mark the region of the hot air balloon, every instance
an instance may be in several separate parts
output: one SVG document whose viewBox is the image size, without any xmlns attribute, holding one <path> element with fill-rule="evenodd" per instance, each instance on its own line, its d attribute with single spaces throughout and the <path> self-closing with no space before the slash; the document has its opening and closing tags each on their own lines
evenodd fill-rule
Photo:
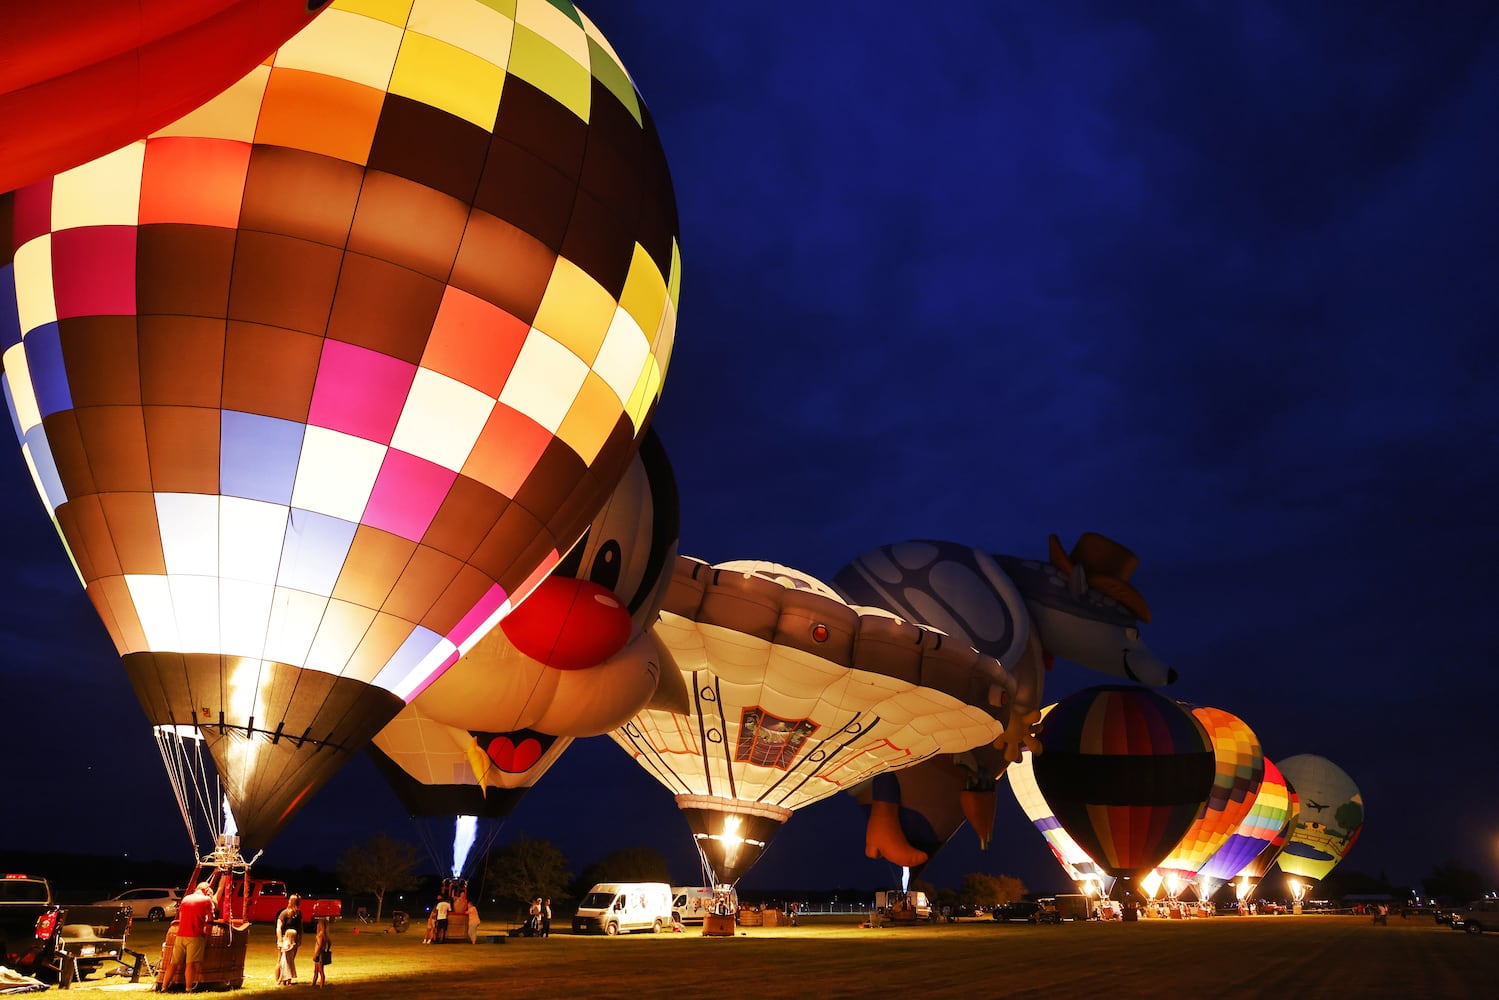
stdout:
<svg viewBox="0 0 1499 1000">
<path fill-rule="evenodd" d="M 1202 898 L 1209 898 L 1220 884 L 1234 878 L 1236 896 L 1241 902 L 1248 899 L 1288 838 L 1291 827 L 1299 810 L 1297 796 L 1289 789 L 1280 769 L 1267 757 L 1264 762 L 1264 776 L 1251 808 L 1236 830 L 1199 871 L 1199 891 Z"/>
<path fill-rule="evenodd" d="M 435 859 L 456 877 L 463 877 L 459 845 L 465 843 L 481 853 L 499 829 L 501 822 L 576 736 L 598 735 L 625 722 L 654 695 L 662 661 L 649 630 L 658 617 L 676 555 L 679 519 L 675 478 L 656 433 L 650 430 L 631 466 L 580 542 L 524 603 L 375 736 L 368 751 L 418 826 Z M 549 637 L 532 651 L 546 657 L 563 647 L 575 659 L 591 637 L 571 638 L 571 631 L 596 632 L 622 615 L 626 638 L 606 644 L 591 662 L 568 662 L 564 669 L 532 658 L 510 643 L 507 622 L 526 615 L 534 602 L 555 581 L 589 583 L 596 610 L 546 609 L 552 620 L 533 614 L 525 635 Z M 455 842 L 450 863 L 446 844 Z"/>
<path fill-rule="evenodd" d="M 1326 757 L 1304 754 L 1284 759 L 1279 766 L 1287 783 L 1298 795 L 1300 810 L 1287 842 L 1275 861 L 1284 874 L 1300 879 L 1303 891 L 1313 882 L 1323 879 L 1346 855 L 1358 837 L 1364 822 L 1364 809 L 1360 791 L 1349 775 Z"/>
<path fill-rule="evenodd" d="M 610 737 L 677 797 L 713 885 L 732 884 L 758 859 L 774 831 L 797 809 L 894 769 L 992 742 L 1003 729 L 995 717 L 1000 694 L 1014 684 L 998 662 L 933 631 L 876 611 L 851 608 L 818 579 L 771 563 L 744 562 L 715 565 L 679 556 L 655 636 L 678 673 L 675 691 L 663 675 L 661 696 Z"/>
<path fill-rule="evenodd" d="M 1210 740 L 1215 760 L 1215 775 L 1209 796 L 1200 813 L 1177 844 L 1157 867 L 1174 899 L 1182 888 L 1196 883 L 1200 871 L 1238 829 L 1251 810 L 1265 773 L 1265 761 L 1259 740 L 1251 728 L 1235 715 L 1217 708 L 1184 705 L 1205 729 Z M 1212 890 L 1198 884 L 1198 898 L 1206 900 Z"/>
<path fill-rule="evenodd" d="M 1058 702 L 1046 716 L 1041 737 L 1045 751 L 1033 759 L 1036 784 L 1062 827 L 1107 874 L 1137 881 L 1158 865 L 1182 838 L 1206 803 L 1215 779 L 1214 754 L 1206 732 L 1190 711 L 1144 687 L 1101 686 L 1085 689 Z"/>
<path fill-rule="evenodd" d="M 6 5 L 6 55 L 0 66 L 0 191 L 8 191 L 73 167 L 132 142 L 194 109 L 246 74 L 326 6 L 329 0 L 50 0 L 46 3 Z"/>
<path fill-rule="evenodd" d="M 1084 894 L 1107 896 L 1112 889 L 1115 879 L 1087 854 L 1061 825 L 1036 784 L 1034 770 L 1035 752 L 1027 750 L 1020 761 L 1010 766 L 1004 771 L 1017 802 L 1038 831 L 1042 834 L 1053 854 L 1069 878 Z M 1044 727 L 1046 716 L 1056 705 L 1042 709 L 1042 723 Z"/>
<path fill-rule="evenodd" d="M 262 846 L 340 766 L 535 587 L 580 537 L 631 461 L 658 399 L 674 335 L 679 266 L 672 189 L 655 127 L 624 69 L 594 25 L 568 4 L 519 4 L 513 16 L 483 2 L 335 4 L 221 96 L 142 141 L 14 193 L 14 259 L 0 285 L 14 306 L 0 328 L 6 397 L 33 478 L 153 726 L 197 726 L 211 751 L 246 846 Z"/>
<path fill-rule="evenodd" d="M 1017 761 L 1030 726 L 1042 704 L 1045 673 L 1057 656 L 1095 670 L 1154 685 L 1173 684 L 1177 675 L 1155 658 L 1140 639 L 1139 625 L 1152 617 L 1144 598 L 1129 581 L 1139 561 L 1132 551 L 1098 533 L 1084 532 L 1069 553 L 1054 534 L 1048 538 L 1048 561 L 997 555 L 956 542 L 923 540 L 886 545 L 858 557 L 835 575 L 831 585 L 849 604 L 881 608 L 937 629 L 999 660 L 1016 678 L 1015 696 L 1005 709 L 1007 728 L 1003 747 L 1010 762 Z"/>
</svg>

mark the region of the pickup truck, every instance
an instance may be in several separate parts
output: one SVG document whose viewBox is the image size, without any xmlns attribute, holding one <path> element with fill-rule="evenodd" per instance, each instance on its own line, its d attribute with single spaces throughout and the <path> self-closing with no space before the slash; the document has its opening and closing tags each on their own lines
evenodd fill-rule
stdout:
<svg viewBox="0 0 1499 1000">
<path fill-rule="evenodd" d="M 275 922 L 279 913 L 287 906 L 289 895 L 285 881 L 242 877 L 234 879 L 224 898 L 227 905 L 225 915 L 232 923 L 253 922 Z M 342 901 L 337 899 L 311 899 L 302 897 L 301 908 L 304 925 L 309 926 L 319 917 L 340 917 L 342 913 Z"/>
<path fill-rule="evenodd" d="M 128 905 L 67 905 L 56 902 L 47 879 L 23 874 L 0 875 L 0 963 L 22 974 L 65 987 L 110 963 L 131 967 L 131 983 L 138 980 L 145 956 L 125 948 L 132 917 Z"/>
</svg>

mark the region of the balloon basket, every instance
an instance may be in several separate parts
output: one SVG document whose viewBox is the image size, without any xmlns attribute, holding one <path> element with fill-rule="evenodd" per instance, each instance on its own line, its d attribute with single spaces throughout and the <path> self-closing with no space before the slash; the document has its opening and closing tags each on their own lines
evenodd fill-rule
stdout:
<svg viewBox="0 0 1499 1000">
<path fill-rule="evenodd" d="M 237 989 L 243 985 L 249 929 L 236 930 L 225 921 L 213 921 L 208 928 L 205 953 L 198 970 L 197 984 Z M 178 969 L 173 957 L 178 921 L 174 920 L 169 927 L 163 944 L 158 984 L 170 984 L 175 977 L 179 983 L 184 982 L 183 970 Z"/>
<path fill-rule="evenodd" d="M 734 915 L 724 915 L 708 913 L 704 917 L 702 934 L 706 937 L 733 937 L 736 933 L 736 919 Z"/>
</svg>

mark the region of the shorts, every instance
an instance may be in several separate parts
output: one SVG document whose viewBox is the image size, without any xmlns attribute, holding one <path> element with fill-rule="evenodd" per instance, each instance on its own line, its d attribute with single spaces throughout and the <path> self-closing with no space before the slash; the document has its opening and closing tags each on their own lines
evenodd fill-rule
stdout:
<svg viewBox="0 0 1499 1000">
<path fill-rule="evenodd" d="M 448 918 L 440 918 L 435 921 L 435 927 L 440 930 L 447 931 L 449 924 Z"/>
<path fill-rule="evenodd" d="M 206 951 L 206 937 L 202 936 L 192 937 L 177 936 L 174 941 L 173 954 L 174 964 L 197 964 L 202 962 Z"/>
</svg>

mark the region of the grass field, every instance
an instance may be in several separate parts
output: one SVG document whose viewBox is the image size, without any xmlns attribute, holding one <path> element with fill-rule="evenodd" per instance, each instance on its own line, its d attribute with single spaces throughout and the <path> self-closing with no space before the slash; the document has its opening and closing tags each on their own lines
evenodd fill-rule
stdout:
<svg viewBox="0 0 1499 1000">
<path fill-rule="evenodd" d="M 1499 997 L 1499 935 L 1469 936 L 1425 920 L 1390 918 L 1389 926 L 1374 926 L 1367 916 L 1263 916 L 1033 926 L 980 920 L 911 928 L 862 929 L 848 917 L 805 920 L 796 928 L 746 928 L 735 938 L 703 938 L 695 927 L 684 934 L 576 937 L 565 930 L 549 939 L 507 939 L 501 944 L 422 946 L 419 927 L 406 934 L 372 933 L 343 921 L 334 930 L 335 962 L 328 967 L 328 990 L 344 997 L 398 1000 L 432 997 L 621 998 L 826 998 L 885 995 L 936 997 L 1240 997 Z M 285 993 L 270 983 L 276 957 L 270 930 L 256 925 L 250 932 L 243 994 Z M 157 925 L 138 925 L 130 944 L 156 957 L 160 948 Z M 149 990 L 97 974 L 74 989 L 128 991 Z M 303 949 L 296 992 L 310 989 L 310 948 Z"/>
</svg>

